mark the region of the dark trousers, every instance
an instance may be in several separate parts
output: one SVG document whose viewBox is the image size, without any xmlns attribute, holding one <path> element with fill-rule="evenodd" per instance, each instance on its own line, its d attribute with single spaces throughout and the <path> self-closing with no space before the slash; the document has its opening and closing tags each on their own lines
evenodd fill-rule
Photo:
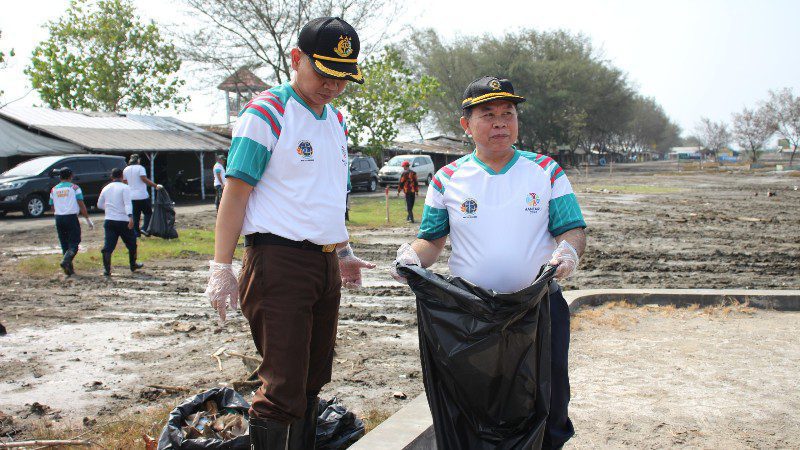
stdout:
<svg viewBox="0 0 800 450">
<path fill-rule="evenodd" d="M 119 221 L 105 220 L 104 224 L 105 240 L 104 246 L 101 251 L 103 253 L 113 253 L 120 237 L 130 253 L 136 253 L 137 244 L 136 243 L 136 237 L 133 230 L 128 228 L 128 221 Z"/>
<path fill-rule="evenodd" d="M 148 231 L 152 214 L 151 198 L 149 198 L 138 200 L 132 200 L 134 227 L 134 233 L 136 237 L 141 236 L 141 230 Z M 144 215 L 144 219 L 140 230 L 139 224 L 142 213 Z"/>
<path fill-rule="evenodd" d="M 416 194 L 413 192 L 409 193 L 405 193 L 405 197 L 407 210 L 407 220 L 414 221 L 413 210 Z"/>
<path fill-rule="evenodd" d="M 222 186 L 214 186 L 216 193 L 215 200 L 215 204 L 216 210 L 218 210 L 221 199 L 222 198 L 223 188 Z"/>
<path fill-rule="evenodd" d="M 71 215 L 56 215 L 55 220 L 57 233 L 62 251 L 62 255 L 71 250 L 77 254 L 79 245 L 81 241 L 81 230 L 77 214 L 73 214 Z"/>
<path fill-rule="evenodd" d="M 570 333 L 570 315 L 569 308 L 560 289 L 550 293 L 551 323 L 551 393 L 550 410 L 547 422 L 543 445 L 543 449 L 558 449 L 574 435 L 574 427 L 568 416 L 568 406 L 570 398 L 570 389 L 568 371 L 568 357 Z"/>
<path fill-rule="evenodd" d="M 336 336 L 341 286 L 338 258 L 334 254 L 275 245 L 259 245 L 246 248 L 239 280 L 239 290 L 242 312 L 248 321 L 256 348 L 263 359 L 257 373 L 263 384 L 256 392 L 250 410 L 251 417 L 288 423 L 303 417 L 309 397 L 315 397 L 331 377 L 334 347 Z"/>
</svg>

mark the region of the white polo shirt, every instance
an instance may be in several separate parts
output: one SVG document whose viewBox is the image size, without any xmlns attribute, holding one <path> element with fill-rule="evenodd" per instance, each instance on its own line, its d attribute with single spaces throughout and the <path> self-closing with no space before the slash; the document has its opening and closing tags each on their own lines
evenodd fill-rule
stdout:
<svg viewBox="0 0 800 450">
<path fill-rule="evenodd" d="M 213 168 L 213 172 L 214 186 L 224 186 L 224 182 L 226 177 L 226 173 L 225 169 L 221 163 L 217 162 Z M 221 183 L 218 178 L 222 179 Z M 218 177 L 217 174 L 219 174 L 219 178 Z"/>
<path fill-rule="evenodd" d="M 64 181 L 55 186 L 51 190 L 49 204 L 55 208 L 55 215 L 74 215 L 79 213 L 80 209 L 77 201 L 83 201 L 84 198 L 81 189 L 73 183 Z"/>
<path fill-rule="evenodd" d="M 548 262 L 556 245 L 554 237 L 574 228 L 586 226 L 576 198 L 564 172 L 552 158 L 533 153 L 514 150 L 514 156 L 502 170 L 496 172 L 477 158 L 475 153 L 463 157 L 437 172 L 427 194 L 418 237 L 430 241 L 450 234 L 452 250 L 448 265 L 452 275 L 460 277 L 484 288 L 506 293 L 515 292 L 528 286 L 534 281 L 540 267 Z"/>
<path fill-rule="evenodd" d="M 131 198 L 133 200 L 140 200 L 147 199 L 149 196 L 146 183 L 141 180 L 141 176 L 146 176 L 146 172 L 143 166 L 138 164 L 127 166 L 123 171 L 123 178 L 127 183 L 130 188 Z"/>
<path fill-rule="evenodd" d="M 121 182 L 112 182 L 105 186 L 100 193 L 97 203 L 97 207 L 105 210 L 105 220 L 116 221 L 121 221 L 128 222 L 129 216 L 133 214 L 132 204 L 129 186 Z"/>
<path fill-rule="evenodd" d="M 231 147 L 228 155 L 227 177 L 237 178 L 255 187 L 247 204 L 242 234 L 271 233 L 293 240 L 307 240 L 322 245 L 347 241 L 348 235 L 344 222 L 346 196 L 349 186 L 349 173 L 345 123 L 342 114 L 328 104 L 318 116 L 287 83 L 273 88 L 258 95 L 242 110 L 233 130 Z"/>
</svg>

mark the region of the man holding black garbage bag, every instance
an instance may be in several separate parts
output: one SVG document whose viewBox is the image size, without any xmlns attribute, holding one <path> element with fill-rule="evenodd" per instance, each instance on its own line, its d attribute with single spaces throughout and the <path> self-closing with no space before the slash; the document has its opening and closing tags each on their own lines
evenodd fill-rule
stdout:
<svg viewBox="0 0 800 450">
<path fill-rule="evenodd" d="M 431 266 L 442 252 L 448 234 L 451 239 L 452 251 L 449 263 L 450 273 L 485 289 L 506 293 L 516 292 L 532 284 L 542 264 L 558 265 L 554 278 L 563 279 L 574 273 L 585 247 L 585 222 L 573 190 L 562 168 L 551 157 L 518 150 L 513 147 L 518 135 L 517 105 L 526 99 L 515 94 L 510 80 L 485 75 L 467 86 L 461 106 L 463 113 L 460 122 L 465 131 L 475 142 L 475 151 L 442 168 L 437 172 L 427 193 L 418 239 L 397 249 L 396 265 Z M 575 433 L 567 411 L 570 396 L 567 367 L 569 339 L 569 310 L 559 288 L 555 285 L 550 292 L 552 362 L 551 375 L 551 398 L 543 448 L 559 448 Z M 393 268 L 392 275 L 400 281 L 406 281 Z"/>
</svg>

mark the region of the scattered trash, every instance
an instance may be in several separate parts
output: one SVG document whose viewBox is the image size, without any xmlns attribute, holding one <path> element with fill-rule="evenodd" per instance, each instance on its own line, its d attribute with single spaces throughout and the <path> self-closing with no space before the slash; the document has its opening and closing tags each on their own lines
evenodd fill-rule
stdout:
<svg viewBox="0 0 800 450">
<path fill-rule="evenodd" d="M 91 419 L 88 417 L 84 417 L 83 420 L 83 425 L 88 428 L 89 427 L 96 425 L 97 421 L 96 419 Z"/>
<path fill-rule="evenodd" d="M 44 404 L 40 404 L 39 402 L 35 402 L 29 405 L 27 403 L 26 406 L 30 406 L 29 410 L 31 414 L 42 416 L 50 413 L 52 410 L 50 407 Z"/>
<path fill-rule="evenodd" d="M 416 296 L 423 381 L 432 415 L 437 447 L 441 449 L 474 448 L 541 448 L 549 409 L 550 375 L 550 323 L 549 290 L 555 267 L 543 266 L 532 285 L 515 293 L 498 293 L 478 287 L 459 278 L 439 275 L 417 266 L 401 266 L 397 269 L 407 280 Z"/>
<path fill-rule="evenodd" d="M 187 448 L 198 449 L 209 449 L 248 450 L 250 447 L 248 413 L 249 405 L 240 394 L 229 388 L 215 388 L 189 398 L 173 410 L 159 438 L 158 450 L 174 450 Z"/>
<path fill-rule="evenodd" d="M 187 333 L 191 331 L 195 331 L 198 327 L 188 322 L 175 322 L 172 326 L 172 331 L 179 333 Z"/>
<path fill-rule="evenodd" d="M 335 397 L 327 401 L 320 400 L 318 406 L 318 419 L 316 433 L 316 450 L 344 450 L 365 435 L 365 427 L 363 421 L 357 417 L 343 406 L 337 403 L 340 401 Z"/>
<path fill-rule="evenodd" d="M 775 191 L 768 190 L 767 193 L 767 197 L 772 197 L 777 196 L 777 192 Z"/>
<path fill-rule="evenodd" d="M 403 400 L 407 399 L 407 395 L 404 393 L 400 391 L 398 391 L 393 393 L 393 397 L 396 399 L 400 399 Z"/>
</svg>

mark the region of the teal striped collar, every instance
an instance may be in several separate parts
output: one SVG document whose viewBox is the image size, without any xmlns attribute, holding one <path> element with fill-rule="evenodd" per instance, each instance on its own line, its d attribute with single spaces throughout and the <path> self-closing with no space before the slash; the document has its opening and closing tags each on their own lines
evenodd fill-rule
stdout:
<svg viewBox="0 0 800 450">
<path fill-rule="evenodd" d="M 477 150 L 473 151 L 471 155 L 471 159 L 475 161 L 478 166 L 479 166 L 491 175 L 501 175 L 506 173 L 516 162 L 520 156 L 520 152 L 512 147 L 514 154 L 509 162 L 498 172 L 494 170 L 489 166 L 477 157 Z"/>
<path fill-rule="evenodd" d="M 299 103 L 305 108 L 318 120 L 325 120 L 327 116 L 328 105 L 324 105 L 323 108 L 322 113 L 318 115 L 313 109 L 309 107 L 307 103 L 301 98 L 293 88 L 290 83 L 286 83 L 291 96 Z"/>
</svg>

